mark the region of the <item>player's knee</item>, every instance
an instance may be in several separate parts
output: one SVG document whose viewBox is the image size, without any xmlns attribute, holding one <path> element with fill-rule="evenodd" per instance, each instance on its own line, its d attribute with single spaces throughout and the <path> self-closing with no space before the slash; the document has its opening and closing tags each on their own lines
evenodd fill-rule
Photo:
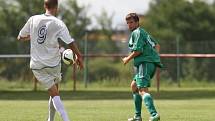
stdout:
<svg viewBox="0 0 215 121">
<path fill-rule="evenodd" d="M 48 92 L 51 97 L 58 96 L 59 94 L 59 93 L 58 89 L 56 85 L 53 85 L 49 90 L 48 88 Z"/>
<path fill-rule="evenodd" d="M 49 92 L 49 96 L 53 97 L 52 98 L 56 96 L 59 96 L 59 92 Z"/>
<path fill-rule="evenodd" d="M 143 95 L 147 94 L 145 95 L 149 94 L 148 88 L 142 88 L 140 89 L 139 90 L 139 94 L 143 96 Z"/>
<path fill-rule="evenodd" d="M 132 81 L 130 86 L 131 86 L 132 93 L 133 92 L 138 92 L 138 89 L 135 81 Z"/>
<path fill-rule="evenodd" d="M 152 98 L 150 94 L 149 93 L 145 93 L 143 96 L 143 100 L 148 101 L 146 100 L 151 100 Z"/>
</svg>

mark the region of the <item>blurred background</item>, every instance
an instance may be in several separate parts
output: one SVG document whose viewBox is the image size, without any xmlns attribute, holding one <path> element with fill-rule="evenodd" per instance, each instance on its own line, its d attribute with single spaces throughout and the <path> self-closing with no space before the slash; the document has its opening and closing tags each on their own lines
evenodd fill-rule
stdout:
<svg viewBox="0 0 215 121">
<path fill-rule="evenodd" d="M 162 56 L 162 62 L 166 67 L 160 71 L 160 86 L 187 87 L 197 86 L 202 87 L 215 85 L 215 75 L 213 70 L 215 65 L 215 59 L 213 55 L 215 52 L 215 2 L 212 0 L 137 0 L 133 1 L 127 0 L 76 0 L 60 0 L 59 13 L 57 17 L 63 20 L 67 26 L 72 37 L 76 39 L 76 42 L 84 56 L 85 69 L 81 71 L 72 66 L 62 65 L 63 78 L 62 85 L 65 89 L 73 89 L 73 90 L 91 87 L 129 87 L 133 74 L 132 62 L 128 66 L 124 66 L 121 61 L 122 57 L 129 53 L 127 45 L 127 41 L 129 34 L 124 18 L 128 12 L 135 12 L 139 14 L 141 20 L 140 23 L 152 36 L 158 40 L 161 46 L 161 54 L 203 54 L 199 58 L 188 56 L 182 58 L 177 56 L 172 57 Z M 16 39 L 19 31 L 31 15 L 44 13 L 43 7 L 43 0 L 0 0 L 0 51 L 0 81 L 1 89 L 33 89 L 37 88 L 33 83 L 35 80 L 29 67 L 29 51 L 30 49 L 29 42 L 18 42 Z M 156 79 L 153 79 L 152 86 L 157 86 Z M 209 53 L 211 56 L 204 55 Z M 64 47 L 67 48 L 66 44 Z"/>
</svg>

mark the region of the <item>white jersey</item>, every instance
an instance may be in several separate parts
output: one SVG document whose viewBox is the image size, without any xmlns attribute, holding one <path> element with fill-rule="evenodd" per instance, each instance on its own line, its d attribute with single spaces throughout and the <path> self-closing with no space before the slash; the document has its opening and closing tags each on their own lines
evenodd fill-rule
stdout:
<svg viewBox="0 0 215 121">
<path fill-rule="evenodd" d="M 21 30 L 18 36 L 25 37 L 29 35 L 30 35 L 31 45 L 31 51 L 30 49 L 31 55 L 30 68 L 33 69 L 39 69 L 47 67 L 54 67 L 58 65 L 60 63 L 61 59 L 58 40 L 59 38 L 65 42 L 67 44 L 68 44 L 74 41 L 73 37 L 72 39 L 67 28 L 63 21 L 51 15 L 43 14 L 40 15 L 37 15 L 30 17 L 26 24 L 24 26 Z"/>
</svg>

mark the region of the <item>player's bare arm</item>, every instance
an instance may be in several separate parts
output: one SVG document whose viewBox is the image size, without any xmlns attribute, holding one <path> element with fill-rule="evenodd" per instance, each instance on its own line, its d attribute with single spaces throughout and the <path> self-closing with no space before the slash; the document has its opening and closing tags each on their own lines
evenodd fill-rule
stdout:
<svg viewBox="0 0 215 121">
<path fill-rule="evenodd" d="M 160 68 L 157 67 L 156 72 L 156 79 L 158 80 L 160 76 Z M 160 46 L 161 45 L 157 44 L 156 43 L 155 48 L 159 55 L 160 51 Z"/>
<path fill-rule="evenodd" d="M 29 35 L 25 37 L 21 36 L 19 36 L 16 38 L 20 41 L 29 41 L 30 39 L 30 35 Z"/>
<path fill-rule="evenodd" d="M 160 51 L 160 46 L 161 45 L 157 44 L 155 46 L 156 51 L 159 53 Z"/>
<path fill-rule="evenodd" d="M 132 59 L 137 56 L 141 54 L 141 52 L 135 51 L 133 51 L 133 52 L 128 55 L 128 56 L 123 58 L 122 60 L 125 66 L 131 59 Z"/>
<path fill-rule="evenodd" d="M 77 56 L 76 62 L 81 70 L 82 68 L 83 70 L 83 62 L 81 54 L 78 48 L 77 49 L 77 44 L 76 46 L 75 42 L 73 42 L 69 44 L 70 48 L 71 50 L 72 48 L 72 50 Z"/>
</svg>

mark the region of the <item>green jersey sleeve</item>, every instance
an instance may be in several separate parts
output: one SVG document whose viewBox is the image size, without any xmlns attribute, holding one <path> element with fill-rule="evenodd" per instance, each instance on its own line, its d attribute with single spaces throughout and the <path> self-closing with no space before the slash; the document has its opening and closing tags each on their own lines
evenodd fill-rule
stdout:
<svg viewBox="0 0 215 121">
<path fill-rule="evenodd" d="M 133 33 L 132 31 L 131 37 L 131 41 L 134 41 L 132 43 L 133 45 L 131 49 L 133 51 L 143 52 L 143 47 L 145 43 L 144 40 L 145 39 L 147 38 L 141 34 L 140 31 L 134 31 Z"/>
<path fill-rule="evenodd" d="M 158 40 L 157 40 L 151 36 L 150 35 L 151 40 L 155 43 L 155 45 L 159 44 Z"/>
</svg>

